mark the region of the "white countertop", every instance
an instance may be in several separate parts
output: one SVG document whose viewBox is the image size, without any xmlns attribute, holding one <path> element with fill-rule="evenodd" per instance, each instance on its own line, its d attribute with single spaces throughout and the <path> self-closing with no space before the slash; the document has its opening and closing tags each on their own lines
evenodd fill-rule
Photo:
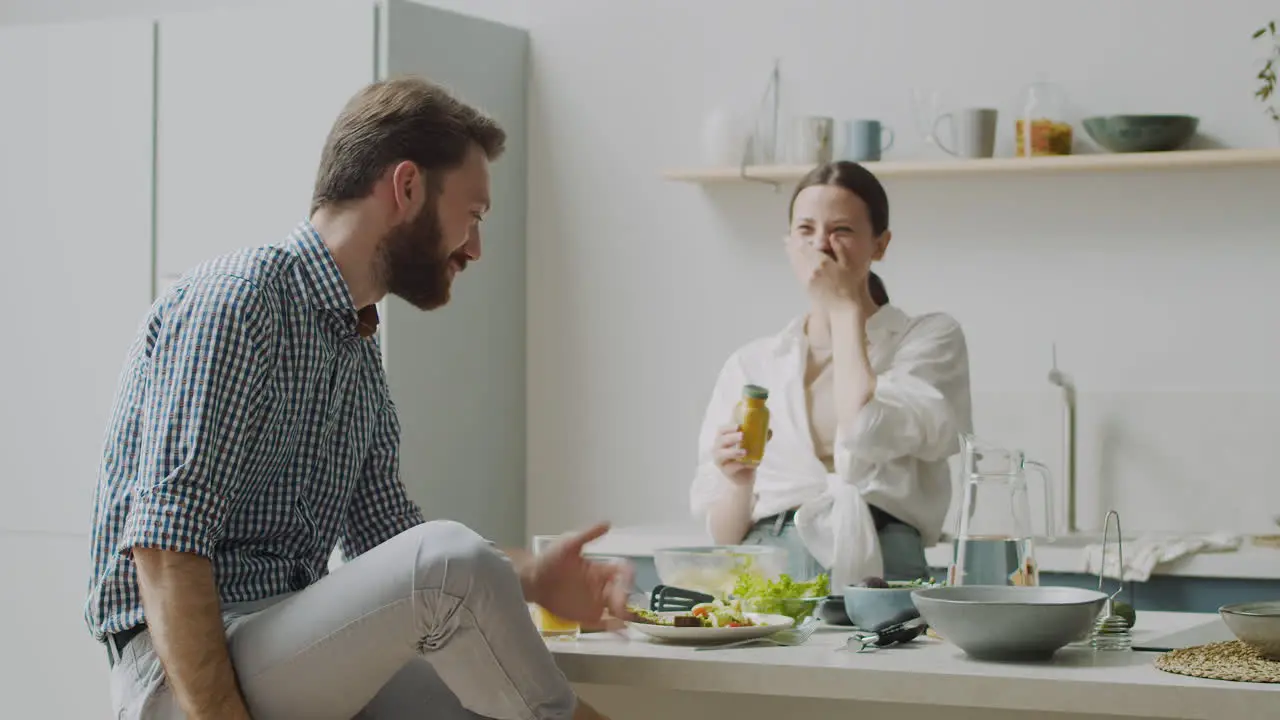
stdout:
<svg viewBox="0 0 1280 720">
<path fill-rule="evenodd" d="M 585 635 L 575 640 L 551 640 L 547 642 L 569 680 L 578 684 L 626 687 L 645 692 L 679 691 L 955 707 L 1024 712 L 1066 710 L 1081 714 L 1217 720 L 1253 720 L 1280 716 L 1280 685 L 1206 680 L 1163 672 L 1153 667 L 1156 652 L 1095 652 L 1084 646 L 1064 647 L 1051 662 L 1028 664 L 978 662 L 967 658 L 957 647 L 935 639 L 921 638 L 908 645 L 859 654 L 841 649 L 849 633 L 847 628 L 824 627 L 801 647 L 757 647 L 704 651 L 654 641 L 632 630 L 627 638 L 605 633 Z M 1216 615 L 1154 612 L 1140 613 L 1135 638 L 1150 638 L 1213 621 Z"/>
<path fill-rule="evenodd" d="M 1152 575 L 1192 577 L 1253 579 L 1280 579 L 1280 548 L 1257 546 L 1246 536 L 1239 549 L 1232 552 L 1201 553 L 1157 566 Z M 589 553 L 627 557 L 649 557 L 659 548 L 708 545 L 712 542 L 706 534 L 683 527 L 632 526 L 615 528 L 610 533 L 589 545 L 586 549 Z M 1069 539 L 1058 544 L 1038 544 L 1034 550 L 1042 572 L 1080 573 L 1084 571 L 1084 544 Z M 927 559 L 931 567 L 947 567 L 952 558 L 952 545 L 948 542 L 925 549 Z"/>
</svg>

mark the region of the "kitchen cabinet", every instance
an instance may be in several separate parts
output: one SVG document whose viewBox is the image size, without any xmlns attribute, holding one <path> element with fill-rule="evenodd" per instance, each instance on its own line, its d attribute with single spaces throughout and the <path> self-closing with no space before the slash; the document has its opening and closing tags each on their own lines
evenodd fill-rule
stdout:
<svg viewBox="0 0 1280 720">
<path fill-rule="evenodd" d="M 525 140 L 527 32 L 401 0 L 313 0 L 185 13 L 124 21 L 0 28 L 0 178 L 0 227 L 7 242 L 0 268 L 0 298 L 13 317 L 0 368 L 0 574 L 18 592 L 0 598 L 0 615 L 24 619 L 15 641 L 33 649 L 35 662 L 11 674 L 0 707 L 20 717 L 91 717 L 108 712 L 105 653 L 89 639 L 80 614 L 89 570 L 88 532 L 103 436 L 125 354 L 155 296 L 190 267 L 227 251 L 281 240 L 308 212 L 315 173 L 326 134 L 343 105 L 363 84 L 389 74 L 423 74 L 493 113 L 509 132 L 508 152 L 491 170 L 494 207 L 484 226 L 485 257 L 457 279 L 452 305 L 424 314 L 393 298 L 383 306 L 384 360 L 404 430 L 402 477 L 429 516 L 459 519 L 501 543 L 524 544 Z M 49 695 L 37 675 L 56 661 L 84 692 Z"/>
<path fill-rule="evenodd" d="M 346 101 L 360 88 L 375 79 L 375 6 L 369 3 L 309 2 L 305 8 L 296 2 L 178 14 L 160 18 L 158 36 L 156 214 L 158 284 L 162 288 L 198 263 L 232 250 L 274 242 L 284 237 L 308 212 L 319 157 L 329 128 Z"/>
<path fill-rule="evenodd" d="M 5 494 L 0 506 L 0 531 L 87 534 L 104 429 L 122 360 L 151 298 L 152 25 L 148 20 L 54 26 L 23 26 L 0 29 L 0 154 L 0 225 L 5 242 L 4 261 L 0 263 L 0 301 L 11 315 L 0 372 L 0 480 Z"/>
<path fill-rule="evenodd" d="M 104 649 L 89 640 L 81 615 L 89 569 L 88 534 L 101 442 L 121 363 L 151 299 L 151 202 L 153 23 L 143 20 L 0 28 L 0 192 L 0 234 L 5 240 L 0 270 L 0 300 L 10 317 L 0 360 L 0 536 L 0 615 L 14 620 L 5 627 L 7 645 L 23 649 L 4 665 L 0 712 L 5 717 L 93 718 L 110 712 Z M 50 668 L 75 691 L 50 691 Z"/>
<path fill-rule="evenodd" d="M 528 36 L 526 31 L 409 2 L 388 3 L 383 55 L 387 75 L 426 74 L 495 116 L 508 132 L 507 150 L 491 168 L 492 208 L 481 227 L 483 257 L 457 277 L 449 306 L 423 313 L 396 297 L 389 298 L 383 306 L 385 367 L 402 426 L 401 474 L 413 499 L 420 503 L 429 518 L 448 518 L 462 522 L 503 546 L 522 547 L 526 544 L 525 521 L 526 378 L 526 104 Z"/>
<path fill-rule="evenodd" d="M 402 426 L 402 479 L 429 516 L 461 520 L 497 542 L 523 545 L 525 505 L 525 140 L 527 31 L 407 1 L 315 0 L 182 14 L 160 18 L 158 34 L 156 215 L 156 283 L 160 289 L 196 264 L 230 250 L 280 240 L 308 213 L 316 169 L 327 133 L 344 104 L 360 88 L 375 78 L 421 74 L 493 114 L 509 132 L 508 152 L 491 168 L 493 208 L 482 228 L 485 257 L 457 278 L 451 304 L 427 314 L 391 297 L 381 307 L 385 367 Z"/>
<path fill-rule="evenodd" d="M 392 297 L 382 306 L 385 365 L 402 420 L 405 483 L 431 516 L 460 519 L 501 542 L 522 543 L 524 533 L 525 139 L 527 36 L 526 31 L 402 0 L 324 0 L 173 14 L 153 21 L 5 29 L 0 84 L 6 106 L 24 108 L 0 119 L 0 177 L 4 183 L 0 209 L 14 248 L 1 273 L 4 297 L 17 312 L 19 329 L 5 363 L 5 400 L 0 416 L 9 500 L 0 506 L 0 527 L 85 532 L 105 421 L 124 354 L 153 296 L 197 263 L 238 248 L 279 241 L 307 214 L 318 161 L 329 127 L 351 95 L 375 77 L 420 73 L 493 113 L 510 133 L 509 151 L 492 169 L 494 207 L 484 226 L 486 257 L 459 277 L 451 306 L 425 314 Z"/>
<path fill-rule="evenodd" d="M 633 631 L 628 638 L 608 633 L 585 635 L 579 641 L 547 643 L 561 670 L 583 699 L 611 717 L 660 717 L 676 720 L 722 717 L 743 720 L 772 720 L 779 717 L 873 718 L 879 720 L 1020 720 L 1051 718 L 1055 720 L 1192 720 L 1258 720 L 1275 717 L 1280 690 L 1275 684 L 1214 681 L 1165 672 L 1154 667 L 1155 652 L 1096 652 L 1086 644 L 1063 647 L 1047 662 L 986 662 L 974 660 L 943 639 L 921 637 L 909 644 L 860 653 L 847 650 L 848 628 L 820 627 L 802 646 L 698 652 L 678 643 L 649 642 Z M 1135 642 L 1144 643 L 1220 621 L 1215 613 L 1140 612 L 1134 630 Z"/>
</svg>

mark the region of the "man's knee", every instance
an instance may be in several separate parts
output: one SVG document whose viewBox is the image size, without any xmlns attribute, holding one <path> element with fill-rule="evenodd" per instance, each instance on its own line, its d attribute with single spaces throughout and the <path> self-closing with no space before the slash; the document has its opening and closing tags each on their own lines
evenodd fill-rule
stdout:
<svg viewBox="0 0 1280 720">
<path fill-rule="evenodd" d="M 409 531 L 416 534 L 418 549 L 416 560 L 418 572 L 436 580 L 444 590 L 460 593 L 473 590 L 478 585 L 510 584 L 515 578 L 514 569 L 504 553 L 469 527 L 454 521 L 441 520 L 424 523 Z"/>
</svg>

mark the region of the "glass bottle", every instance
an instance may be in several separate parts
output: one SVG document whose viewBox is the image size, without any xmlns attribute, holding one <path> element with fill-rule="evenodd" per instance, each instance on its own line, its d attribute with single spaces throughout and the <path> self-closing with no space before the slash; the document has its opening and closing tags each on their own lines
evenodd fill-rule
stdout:
<svg viewBox="0 0 1280 720">
<path fill-rule="evenodd" d="M 746 454 L 739 460 L 744 464 L 750 466 L 758 466 L 762 460 L 769 431 L 770 412 L 766 405 L 768 390 L 758 385 L 748 384 L 743 387 L 742 397 L 737 405 L 735 419 L 743 436 L 741 445 Z"/>
<path fill-rule="evenodd" d="M 1073 142 L 1073 128 L 1067 117 L 1067 98 L 1064 90 L 1056 84 L 1040 78 L 1024 90 L 1015 120 L 1016 157 L 1058 156 L 1071 154 Z"/>
</svg>

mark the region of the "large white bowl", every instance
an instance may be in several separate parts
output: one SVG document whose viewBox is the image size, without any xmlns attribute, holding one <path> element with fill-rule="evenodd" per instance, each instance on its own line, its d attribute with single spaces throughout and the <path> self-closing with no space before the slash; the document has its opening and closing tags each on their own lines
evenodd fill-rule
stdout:
<svg viewBox="0 0 1280 720">
<path fill-rule="evenodd" d="M 983 660 L 1012 661 L 1047 660 L 1068 643 L 1087 639 L 1105 603 L 1107 595 L 1097 591 L 1066 587 L 1024 586 L 945 586 L 914 591 L 912 599 L 924 619 L 945 640 L 959 647 L 970 657 Z"/>
<path fill-rule="evenodd" d="M 768 579 L 776 579 L 787 568 L 787 553 L 784 549 L 768 546 L 746 545 L 665 548 L 654 552 L 655 569 L 662 584 L 703 592 L 716 596 L 723 596 L 731 593 L 739 575 L 748 571 L 758 573 Z"/>
</svg>

